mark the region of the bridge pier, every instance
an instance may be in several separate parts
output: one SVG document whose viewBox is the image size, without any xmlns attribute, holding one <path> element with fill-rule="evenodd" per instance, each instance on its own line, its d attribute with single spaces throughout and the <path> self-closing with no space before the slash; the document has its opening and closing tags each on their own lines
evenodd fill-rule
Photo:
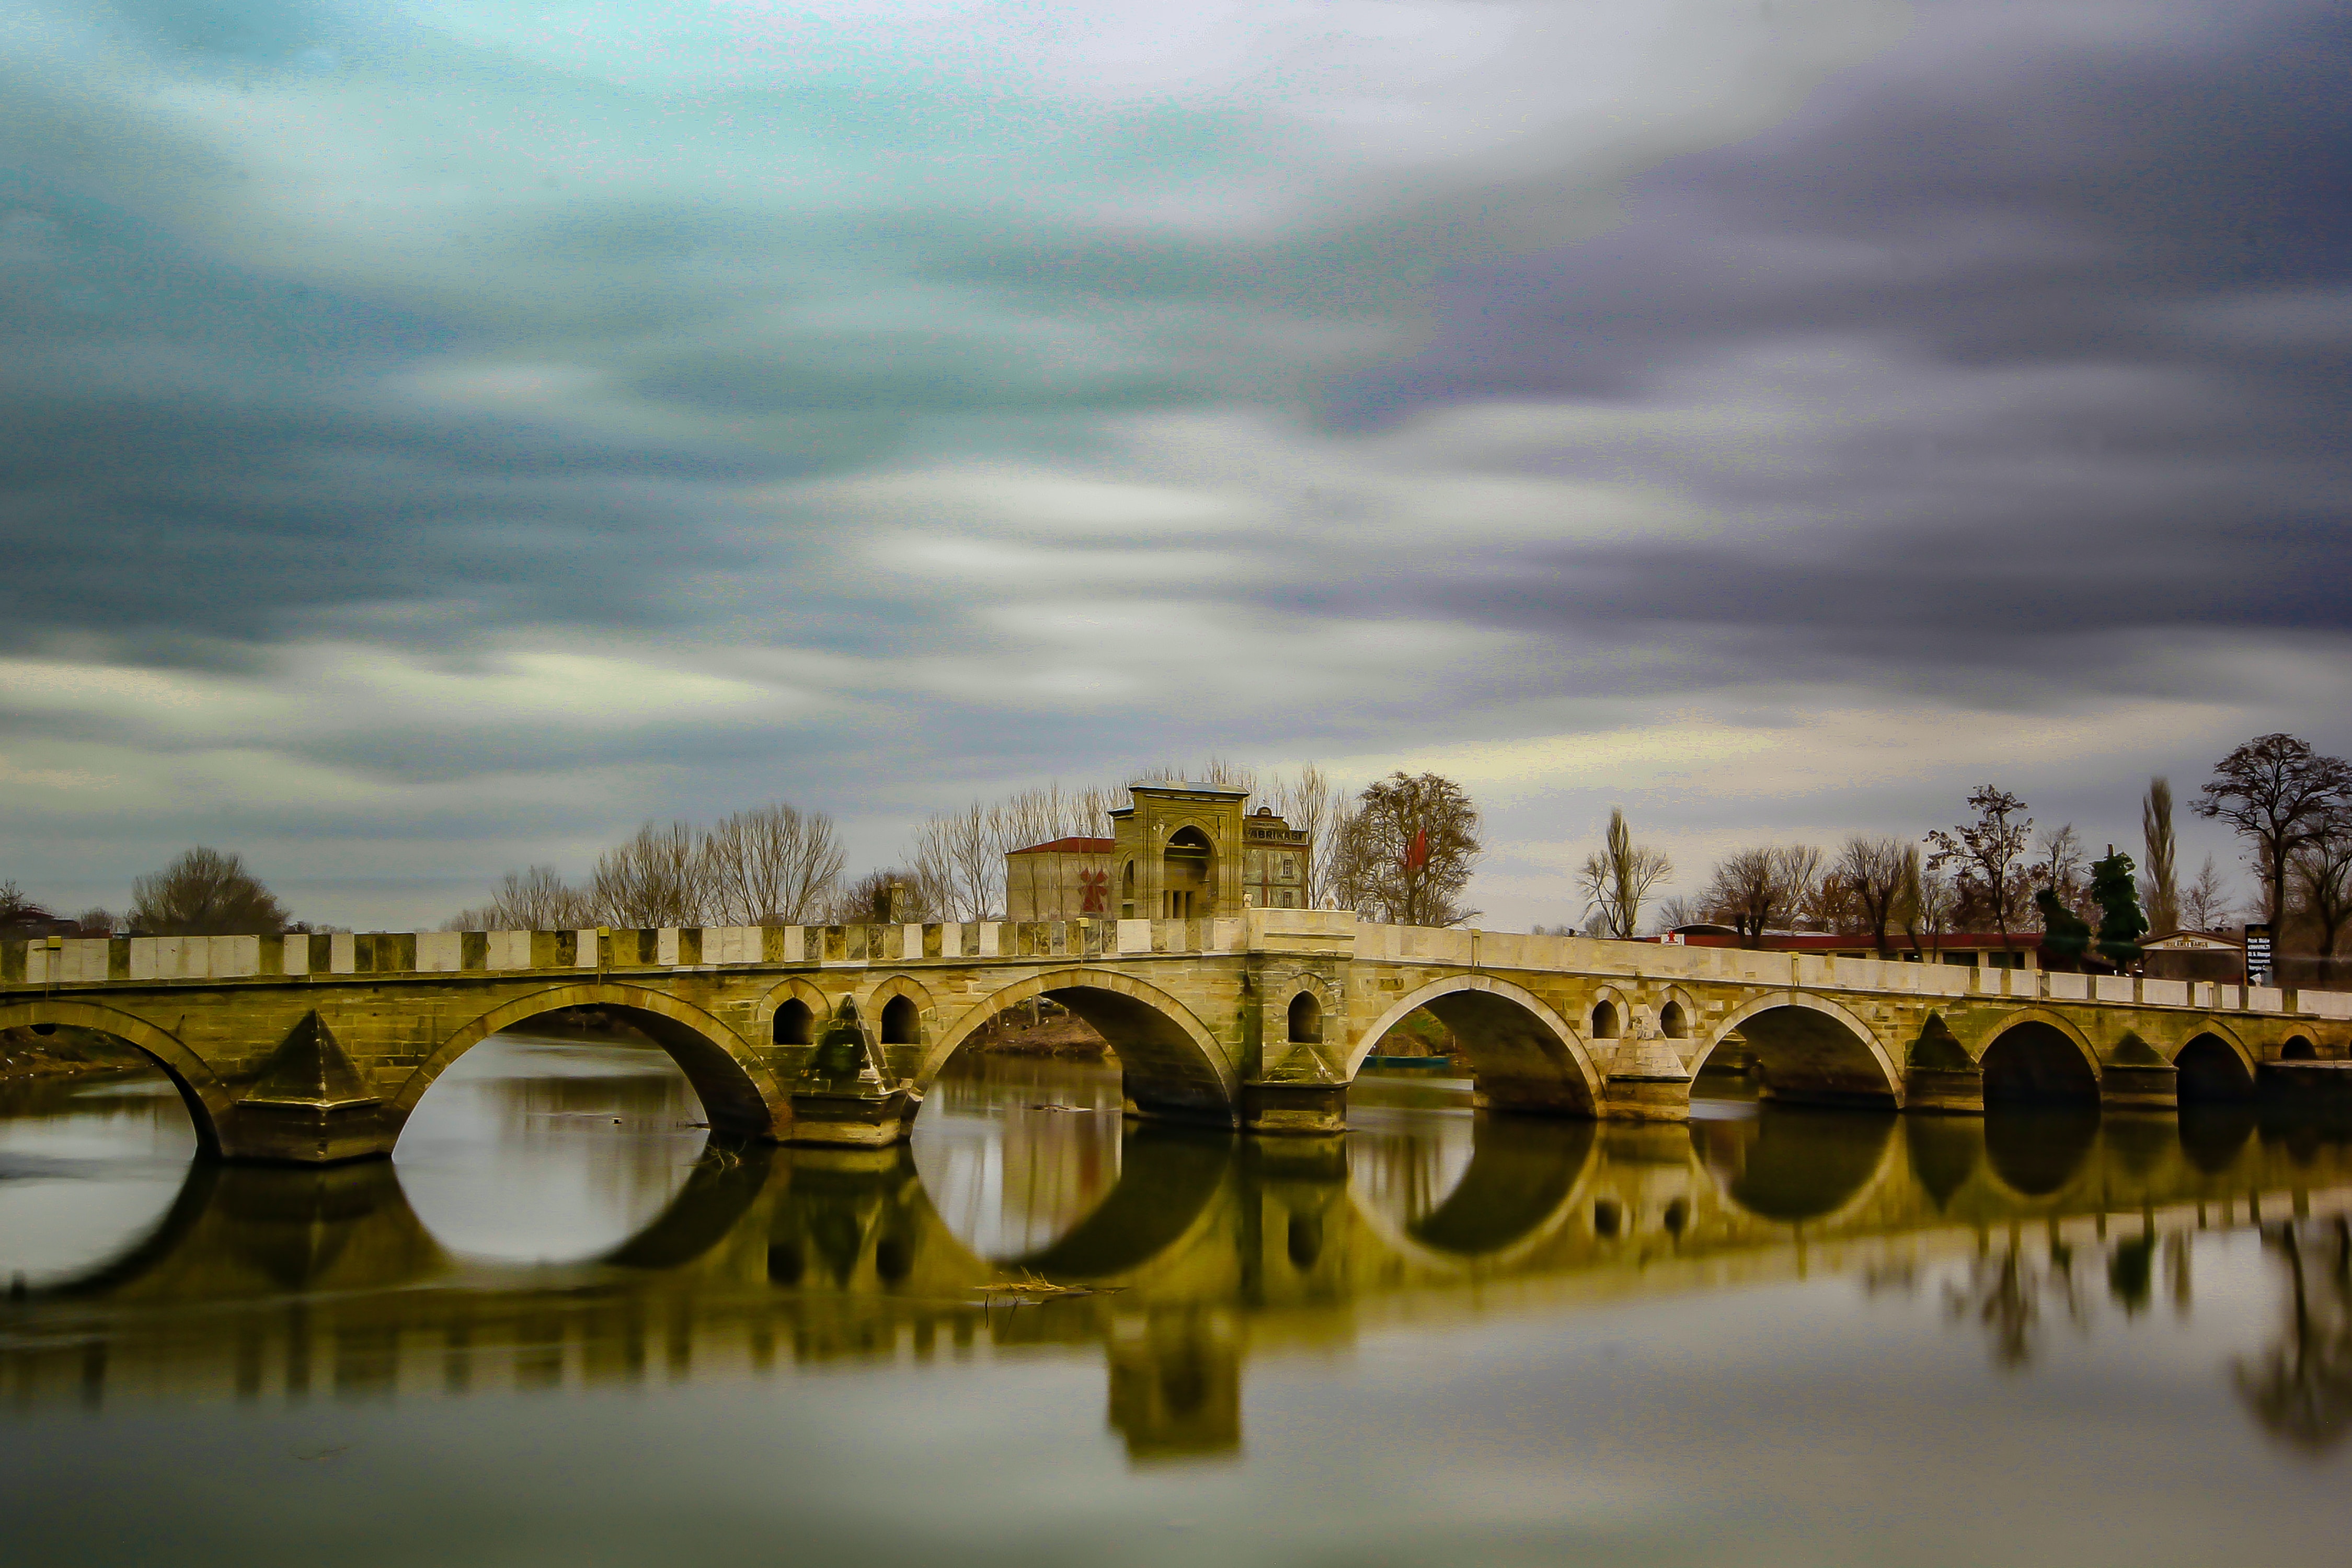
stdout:
<svg viewBox="0 0 2352 1568">
<path fill-rule="evenodd" d="M 1344 1133 L 1347 1124 L 1347 1085 L 1343 1083 L 1258 1083 L 1243 1086 L 1240 1126 L 1244 1133 L 1266 1135 L 1316 1135 Z"/>
<path fill-rule="evenodd" d="M 1972 1066 L 1958 1068 L 1913 1067 L 1906 1072 L 1906 1110 L 1918 1113 L 1982 1116 L 1986 1109 L 1983 1071 Z"/>
<path fill-rule="evenodd" d="M 238 1101 L 218 1131 L 220 1157 L 236 1163 L 325 1165 L 390 1156 L 399 1129 L 317 1011 L 312 1009 L 300 1019 L 268 1060 L 257 1080 Z"/>
<path fill-rule="evenodd" d="M 1599 1115 L 1605 1120 L 1640 1122 L 1688 1122 L 1693 1076 L 1664 1038 L 1651 1032 L 1621 1043 L 1604 1075 Z M 1496 1109 L 1510 1108 L 1498 1103 Z"/>
</svg>

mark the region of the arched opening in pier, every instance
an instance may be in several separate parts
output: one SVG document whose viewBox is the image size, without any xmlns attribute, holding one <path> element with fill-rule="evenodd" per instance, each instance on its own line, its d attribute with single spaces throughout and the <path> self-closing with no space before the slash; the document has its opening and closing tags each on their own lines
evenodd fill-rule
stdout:
<svg viewBox="0 0 2352 1568">
<path fill-rule="evenodd" d="M 814 1009 L 798 996 L 785 998 L 777 1008 L 772 1021 L 772 1043 L 780 1046 L 806 1046 L 814 1043 L 815 1014 Z"/>
<path fill-rule="evenodd" d="M 1695 1094 L 1722 1083 L 1724 1068 L 1738 1066 L 1759 1098 L 1780 1103 L 1892 1110 L 1899 1105 L 1900 1074 L 1864 1025 L 1848 1014 L 1822 1004 L 1779 1002 L 1759 1004 L 1731 1017 L 1694 1067 Z"/>
<path fill-rule="evenodd" d="M 781 1092 L 766 1070 L 719 1021 L 664 993 L 608 983 L 585 983 L 551 989 L 498 1009 L 449 1037 L 386 1102 L 383 1112 L 404 1188 L 426 1228 L 451 1250 L 520 1261 L 575 1260 L 613 1253 L 676 1203 L 714 1136 L 729 1152 L 772 1132 Z M 775 1029 L 788 1033 L 795 1024 L 780 1008 Z"/>
<path fill-rule="evenodd" d="M 2049 1022 L 2031 1019 L 2006 1030 L 1986 1050 L 1980 1061 L 1987 1107 L 2000 1106 L 2068 1104 L 2096 1106 L 2099 1090 L 2096 1071 L 2083 1047 L 2070 1035 Z"/>
<path fill-rule="evenodd" d="M 2207 1033 L 2193 1038 L 2175 1058 L 2178 1101 L 2185 1114 L 2193 1106 L 2246 1103 L 2254 1100 L 2256 1089 L 2253 1075 L 2235 1048 L 2217 1035 Z"/>
<path fill-rule="evenodd" d="M 920 1043 L 920 1009 L 911 996 L 900 995 L 890 998 L 882 1009 L 880 1019 L 880 1043 L 887 1045 L 911 1045 Z"/>
<path fill-rule="evenodd" d="M 88 1004 L 39 1003 L 0 1008 L 0 1281 L 38 1291 L 86 1275 L 150 1239 L 179 1206 L 185 1185 L 211 1166 L 199 1155 L 217 1150 L 215 1115 L 192 1058 L 176 1071 L 177 1042 L 142 1021 Z"/>
<path fill-rule="evenodd" d="M 2316 1060 L 2316 1051 L 2313 1040 L 2299 1035 L 2291 1038 L 2282 1046 L 2280 1060 L 2291 1061 Z"/>
<path fill-rule="evenodd" d="M 1323 1015 L 1320 1001 L 1312 991 L 1301 991 L 1292 998 L 1287 1009 L 1286 1041 L 1296 1044 L 1321 1043 L 1323 1035 Z"/>
</svg>

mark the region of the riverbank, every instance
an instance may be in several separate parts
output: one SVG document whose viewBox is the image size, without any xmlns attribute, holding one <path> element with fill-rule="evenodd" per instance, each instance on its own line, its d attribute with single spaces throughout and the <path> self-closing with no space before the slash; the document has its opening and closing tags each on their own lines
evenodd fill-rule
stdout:
<svg viewBox="0 0 2352 1568">
<path fill-rule="evenodd" d="M 63 1025 L 50 1027 L 50 1033 L 39 1033 L 40 1025 L 0 1030 L 0 1085 L 39 1082 L 139 1070 L 152 1066 L 147 1058 L 134 1049 L 91 1031 Z"/>
</svg>

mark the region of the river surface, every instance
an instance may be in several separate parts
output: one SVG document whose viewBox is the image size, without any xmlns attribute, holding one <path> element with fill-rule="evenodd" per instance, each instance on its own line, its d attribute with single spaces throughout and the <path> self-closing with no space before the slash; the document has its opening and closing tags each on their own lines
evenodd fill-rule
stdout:
<svg viewBox="0 0 2352 1568">
<path fill-rule="evenodd" d="M 392 1161 L 312 1173 L 195 1166 L 188 1121 L 160 1078 L 37 1085 L 0 1103 L 0 1537 L 12 1564 L 1021 1564 L 2341 1563 L 2352 1514 L 2352 1130 L 2220 1117 L 1903 1119 L 1709 1103 L 1688 1127 L 1621 1127 L 1479 1117 L 1461 1082 L 1400 1079 L 1360 1086 L 1346 1139 L 1244 1141 L 1124 1124 L 1115 1072 L 1002 1062 L 941 1082 L 908 1149 L 871 1155 L 712 1145 L 691 1089 L 658 1052 L 612 1043 L 507 1034 L 476 1048 L 421 1103 Z"/>
</svg>

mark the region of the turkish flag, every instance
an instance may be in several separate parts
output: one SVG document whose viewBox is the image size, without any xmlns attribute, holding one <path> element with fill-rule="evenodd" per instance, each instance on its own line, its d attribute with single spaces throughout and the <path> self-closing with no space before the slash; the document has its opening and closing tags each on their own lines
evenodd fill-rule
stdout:
<svg viewBox="0 0 2352 1568">
<path fill-rule="evenodd" d="M 1404 866 L 1408 871 L 1418 869 L 1425 865 L 1429 857 L 1429 852 L 1425 829 L 1418 830 L 1404 857 Z"/>
</svg>

